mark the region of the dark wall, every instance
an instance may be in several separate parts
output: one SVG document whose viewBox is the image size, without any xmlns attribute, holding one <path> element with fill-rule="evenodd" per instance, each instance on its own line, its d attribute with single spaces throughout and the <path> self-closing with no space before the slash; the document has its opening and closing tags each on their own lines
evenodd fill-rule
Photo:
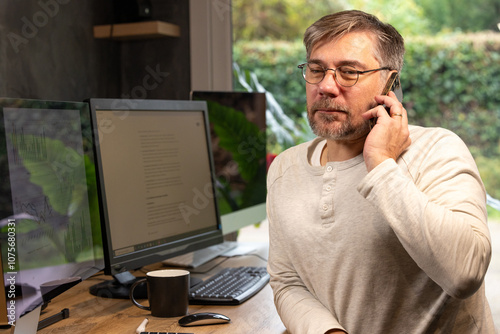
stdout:
<svg viewBox="0 0 500 334">
<path fill-rule="evenodd" d="M 153 0 L 153 18 L 177 24 L 181 27 L 181 37 L 169 37 L 158 39 L 131 41 L 118 41 L 93 39 L 93 26 L 112 23 L 115 18 L 112 0 L 43 0 L 37 1 L 17 0 L 0 2 L 0 96 L 45 99 L 79 101 L 91 97 L 154 98 L 169 99 L 188 99 L 190 87 L 189 32 L 189 13 L 188 0 Z"/>
<path fill-rule="evenodd" d="M 174 99 L 189 99 L 190 86 L 189 19 L 189 0 L 158 0 L 151 1 L 153 8 L 153 19 L 168 22 L 180 26 L 181 36 L 121 43 L 121 72 L 123 76 L 121 89 L 123 94 L 129 95 L 133 98 Z M 152 80 L 153 76 L 157 80 Z"/>
</svg>

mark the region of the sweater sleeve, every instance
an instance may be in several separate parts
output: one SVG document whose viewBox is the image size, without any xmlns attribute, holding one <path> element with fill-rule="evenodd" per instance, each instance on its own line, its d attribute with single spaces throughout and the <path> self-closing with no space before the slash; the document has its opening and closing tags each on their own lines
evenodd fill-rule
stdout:
<svg viewBox="0 0 500 334">
<path fill-rule="evenodd" d="M 331 329 L 340 329 L 345 331 L 329 310 L 309 291 L 297 273 L 288 255 L 287 249 L 288 245 L 282 237 L 281 228 L 277 219 L 275 220 L 273 216 L 272 206 L 268 201 L 267 209 L 267 213 L 269 224 L 270 247 L 268 265 L 268 271 L 271 277 L 270 283 L 273 290 L 275 306 L 280 317 L 283 323 L 289 332 L 293 334 L 298 333 L 303 334 L 319 334 L 324 333 Z M 279 156 L 273 162 L 268 173 L 268 191 L 272 191 L 271 187 L 277 176 L 277 166 L 281 157 Z"/>
<path fill-rule="evenodd" d="M 466 146 L 456 135 L 443 130 L 417 139 L 412 145 L 413 149 L 402 156 L 397 163 L 391 159 L 385 161 L 369 173 L 358 186 L 358 191 L 380 211 L 396 234 L 403 246 L 419 267 L 449 295 L 455 298 L 468 298 L 481 286 L 491 258 L 491 243 L 487 224 L 485 191 L 475 163 Z"/>
</svg>

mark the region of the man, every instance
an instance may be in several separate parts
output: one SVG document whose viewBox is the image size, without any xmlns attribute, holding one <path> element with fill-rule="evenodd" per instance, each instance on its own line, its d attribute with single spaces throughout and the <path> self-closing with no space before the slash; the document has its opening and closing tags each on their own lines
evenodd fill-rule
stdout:
<svg viewBox="0 0 500 334">
<path fill-rule="evenodd" d="M 361 11 L 346 11 L 323 17 L 306 30 L 304 41 L 307 52 L 307 64 L 300 65 L 305 79 L 309 122 L 318 138 L 285 151 L 274 160 L 268 174 L 268 216 L 270 224 L 270 254 L 268 267 L 278 313 L 290 333 L 344 333 L 355 334 L 378 333 L 494 333 L 494 328 L 490 309 L 485 297 L 483 280 L 491 257 L 484 188 L 474 161 L 464 143 L 455 134 L 443 129 L 408 126 L 407 112 L 393 93 L 380 95 L 391 73 L 402 71 L 405 42 L 396 29 Z"/>
</svg>

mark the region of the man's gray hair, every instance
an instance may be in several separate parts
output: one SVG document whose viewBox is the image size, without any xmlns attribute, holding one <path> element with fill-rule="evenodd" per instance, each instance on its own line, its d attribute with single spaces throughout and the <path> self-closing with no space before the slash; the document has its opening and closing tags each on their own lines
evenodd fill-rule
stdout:
<svg viewBox="0 0 500 334">
<path fill-rule="evenodd" d="M 376 16 L 357 10 L 351 10 L 334 13 L 323 17 L 311 25 L 306 31 L 304 35 L 304 43 L 307 53 L 307 60 L 309 60 L 313 47 L 319 42 L 327 41 L 339 38 L 350 32 L 366 31 L 372 33 L 377 42 L 374 52 L 374 56 L 379 62 L 381 67 L 389 67 L 400 72 L 403 66 L 403 62 L 405 50 L 403 38 L 395 28 L 389 24 L 383 23 Z"/>
</svg>

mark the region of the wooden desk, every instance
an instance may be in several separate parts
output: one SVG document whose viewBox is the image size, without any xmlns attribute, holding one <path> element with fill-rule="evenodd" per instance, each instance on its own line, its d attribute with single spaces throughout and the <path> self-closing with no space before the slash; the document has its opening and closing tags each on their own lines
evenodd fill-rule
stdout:
<svg viewBox="0 0 500 334">
<path fill-rule="evenodd" d="M 148 331 L 153 331 L 188 333 L 200 334 L 204 333 L 231 334 L 247 333 L 272 334 L 282 334 L 287 333 L 277 313 L 273 302 L 272 291 L 269 284 L 257 294 L 239 306 L 215 306 L 189 305 L 189 313 L 206 312 L 217 312 L 228 316 L 232 321 L 228 324 L 193 327 L 181 327 L 176 323 L 180 317 L 172 318 L 162 318 L 152 317 L 149 312 L 137 308 L 128 300 L 109 299 L 96 297 L 88 292 L 89 287 L 104 279 L 111 279 L 111 277 L 101 275 L 93 277 L 77 285 L 54 299 L 41 314 L 40 319 L 44 319 L 66 308 L 70 309 L 70 316 L 37 332 L 39 334 L 51 334 L 72 333 L 133 334 L 144 318 L 149 317 Z M 209 271 L 208 276 L 226 267 L 233 267 L 245 265 L 252 266 L 261 266 L 266 264 L 258 257 L 249 255 L 227 259 L 219 258 L 195 270 L 201 272 L 221 262 L 219 266 Z M 147 271 L 162 268 L 160 264 L 143 268 Z M 2 330 L 0 333 L 10 333 L 10 330 Z M 192 273 L 196 278 L 203 275 Z"/>
</svg>

